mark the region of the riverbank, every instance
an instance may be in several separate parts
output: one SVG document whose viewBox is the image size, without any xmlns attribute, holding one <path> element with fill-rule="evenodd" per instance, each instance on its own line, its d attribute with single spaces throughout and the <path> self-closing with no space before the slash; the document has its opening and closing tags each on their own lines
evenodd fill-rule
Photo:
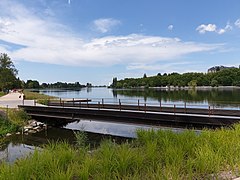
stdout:
<svg viewBox="0 0 240 180">
<path fill-rule="evenodd" d="M 22 110 L 18 109 L 18 105 L 22 105 L 23 103 L 26 105 L 35 105 L 37 102 L 37 105 L 42 105 L 41 102 L 45 102 L 52 97 L 45 95 L 40 94 L 27 91 L 24 91 L 24 93 L 13 92 L 3 96 L 0 99 L 0 107 L 2 107 L 0 110 L 0 137 L 7 136 L 5 135 L 9 135 L 12 133 L 20 133 L 18 132 L 27 133 L 32 132 L 32 133 L 40 130 L 45 127 L 45 125 L 41 123 L 34 121 L 30 121 L 30 117 Z M 25 97 L 25 99 L 23 99 L 23 94 Z"/>
<path fill-rule="evenodd" d="M 26 158 L 16 161 L 12 166 L 5 163 L 0 165 L 0 175 L 1 179 L 91 179 L 234 179 L 240 175 L 240 143 L 239 139 L 240 133 L 240 125 L 235 125 L 233 129 L 205 130 L 198 134 L 191 130 L 187 130 L 182 133 L 174 133 L 170 131 L 155 131 L 151 130 L 147 131 L 139 130 L 137 133 L 137 139 L 120 144 L 118 144 L 113 141 L 103 141 L 100 146 L 92 151 L 86 143 L 86 135 L 80 132 L 76 134 L 77 140 L 76 145 L 72 146 L 65 142 L 51 143 L 45 147 L 42 151 L 37 150 Z"/>
</svg>

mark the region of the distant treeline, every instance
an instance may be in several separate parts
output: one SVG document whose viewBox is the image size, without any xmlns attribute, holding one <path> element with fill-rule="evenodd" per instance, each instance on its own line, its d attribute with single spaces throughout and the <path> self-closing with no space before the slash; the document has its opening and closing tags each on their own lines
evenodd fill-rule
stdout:
<svg viewBox="0 0 240 180">
<path fill-rule="evenodd" d="M 83 85 L 78 82 L 72 83 L 61 82 L 51 83 L 44 83 L 40 84 L 37 80 L 27 80 L 25 83 L 23 80 L 22 84 L 23 88 L 28 89 L 40 89 L 51 88 L 68 89 L 78 89 L 86 87 L 92 87 L 92 84 L 90 83 L 85 84 L 87 85 Z"/>
<path fill-rule="evenodd" d="M 163 75 L 159 73 L 155 76 L 147 77 L 146 73 L 142 78 L 126 78 L 123 80 L 117 80 L 117 78 L 113 78 L 113 81 L 111 85 L 112 88 L 122 88 L 151 87 L 164 87 L 168 86 L 183 87 L 188 86 L 192 87 L 201 86 L 210 86 L 214 87 L 219 86 L 240 86 L 240 69 L 238 68 L 233 68 L 229 69 L 224 69 L 220 71 L 212 73 L 186 73 L 182 74 L 176 73 L 172 73 L 168 74 L 164 73 Z"/>
</svg>

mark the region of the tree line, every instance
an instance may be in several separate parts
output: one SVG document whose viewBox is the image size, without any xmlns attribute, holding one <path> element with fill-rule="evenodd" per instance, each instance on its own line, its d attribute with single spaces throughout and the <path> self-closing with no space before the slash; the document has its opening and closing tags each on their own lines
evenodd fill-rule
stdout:
<svg viewBox="0 0 240 180">
<path fill-rule="evenodd" d="M 117 80 L 117 77 L 113 78 L 113 81 L 110 87 L 115 88 L 129 88 L 146 87 L 144 88 L 151 87 L 164 87 L 169 86 L 180 87 L 184 87 L 209 86 L 215 87 L 220 86 L 240 86 L 240 69 L 238 68 L 227 68 L 229 69 L 225 69 L 212 73 L 202 73 L 192 72 L 180 74 L 178 73 L 168 73 L 170 74 L 164 73 L 162 76 L 161 72 L 154 76 L 149 77 L 148 78 L 146 74 L 141 78 L 126 78 L 122 80 Z"/>
<path fill-rule="evenodd" d="M 50 83 L 44 83 L 40 84 L 37 80 L 27 80 L 26 82 L 17 77 L 18 73 L 18 71 L 15 67 L 10 57 L 5 53 L 1 53 L 0 56 L 0 91 L 7 92 L 12 89 L 30 89 L 49 88 L 55 88 L 74 89 L 79 89 L 85 87 L 92 87 L 92 84 L 90 83 L 85 84 L 87 85 L 80 84 L 79 82 L 71 83 L 62 82 Z"/>
</svg>

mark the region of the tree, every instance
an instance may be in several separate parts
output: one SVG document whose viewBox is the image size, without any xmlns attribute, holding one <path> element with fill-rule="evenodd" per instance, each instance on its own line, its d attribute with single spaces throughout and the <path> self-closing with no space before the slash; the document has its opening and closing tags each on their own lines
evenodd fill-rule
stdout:
<svg viewBox="0 0 240 180">
<path fill-rule="evenodd" d="M 3 91 L 13 88 L 18 80 L 17 80 L 16 76 L 18 72 L 10 58 L 7 54 L 3 53 L 1 53 L 0 56 L 0 89 Z"/>
<path fill-rule="evenodd" d="M 116 88 L 117 84 L 117 77 L 115 77 L 114 76 L 113 81 L 111 86 L 114 88 Z"/>
</svg>

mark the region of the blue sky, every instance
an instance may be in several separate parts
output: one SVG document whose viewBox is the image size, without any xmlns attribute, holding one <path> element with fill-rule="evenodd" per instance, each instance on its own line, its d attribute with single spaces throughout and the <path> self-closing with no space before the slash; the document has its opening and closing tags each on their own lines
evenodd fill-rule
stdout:
<svg viewBox="0 0 240 180">
<path fill-rule="evenodd" d="M 19 77 L 24 80 L 35 79 L 41 82 L 78 82 L 85 84 L 89 82 L 95 85 L 109 84 L 114 76 L 120 79 L 128 77 L 142 77 L 145 72 L 149 76 L 159 73 L 183 72 L 206 72 L 209 67 L 217 65 L 234 66 L 239 66 L 240 62 L 240 0 L 203 0 L 199 1 L 187 0 L 124 0 L 120 1 L 106 0 L 0 0 L 0 53 L 6 53 L 10 56 L 19 72 Z"/>
</svg>

